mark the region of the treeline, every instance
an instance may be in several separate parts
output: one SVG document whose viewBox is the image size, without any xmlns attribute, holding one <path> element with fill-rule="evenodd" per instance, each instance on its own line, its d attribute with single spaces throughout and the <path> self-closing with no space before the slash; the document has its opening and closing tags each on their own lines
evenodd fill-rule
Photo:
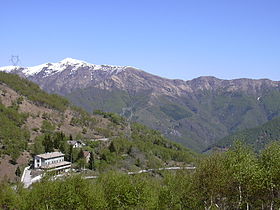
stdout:
<svg viewBox="0 0 280 210">
<path fill-rule="evenodd" d="M 0 72 L 0 83 L 3 83 L 7 85 L 14 90 L 20 94 L 26 97 L 30 100 L 38 104 L 38 105 L 42 105 L 62 111 L 66 109 L 69 104 L 68 100 L 62 97 L 55 94 L 49 94 L 40 89 L 40 87 L 36 84 L 20 77 L 18 75 L 6 73 L 4 72 Z"/>
<path fill-rule="evenodd" d="M 128 175 L 115 172 L 109 172 L 100 176 L 96 179 L 91 180 L 78 176 L 72 176 L 54 181 L 47 175 L 42 182 L 34 184 L 31 189 L 23 189 L 19 185 L 16 190 L 5 184 L 0 187 L 0 208 L 5 209 L 280 209 L 280 146 L 279 142 L 274 143 L 269 146 L 259 154 L 253 153 L 251 149 L 238 141 L 229 151 L 222 153 L 216 153 L 202 158 L 198 164 L 196 169 L 192 171 L 186 171 L 182 170 L 177 172 L 167 171 L 150 174 Z"/>
</svg>

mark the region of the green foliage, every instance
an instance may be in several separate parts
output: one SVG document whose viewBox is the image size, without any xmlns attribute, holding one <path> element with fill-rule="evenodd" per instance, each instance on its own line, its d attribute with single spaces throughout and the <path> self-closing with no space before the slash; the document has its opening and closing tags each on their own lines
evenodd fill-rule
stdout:
<svg viewBox="0 0 280 210">
<path fill-rule="evenodd" d="M 232 145 L 235 140 L 239 139 L 252 146 L 257 151 L 258 151 L 262 150 L 265 146 L 271 142 L 276 141 L 280 139 L 280 132 L 279 128 L 280 124 L 280 117 L 278 117 L 260 126 L 254 128 L 248 129 L 238 132 L 235 133 L 229 136 L 225 137 L 215 144 L 214 145 L 214 146 L 223 147 L 227 147 L 231 145 Z"/>
<path fill-rule="evenodd" d="M 50 134 L 48 134 L 44 135 L 44 137 L 43 142 L 42 142 L 45 149 L 45 152 L 53 152 L 54 146 L 53 141 Z"/>
<path fill-rule="evenodd" d="M 143 208 L 143 209 L 152 208 L 156 207 L 156 202 L 157 200 L 156 193 L 152 186 L 148 181 L 143 178 L 139 177 L 135 178 L 128 175 L 124 175 L 116 173 L 111 172 L 104 175 L 100 178 L 100 183 L 104 190 L 105 194 L 105 198 L 108 204 L 108 209 L 112 209 Z"/>
<path fill-rule="evenodd" d="M 33 154 L 38 155 L 36 154 L 41 154 L 45 152 L 45 148 L 43 144 L 44 138 L 44 136 L 37 136 L 35 139 L 35 141 L 33 145 L 32 152 Z"/>
<path fill-rule="evenodd" d="M 148 152 L 156 156 L 165 161 L 171 161 L 169 160 L 187 162 L 192 162 L 194 159 L 194 153 L 178 144 L 172 142 L 166 139 L 160 132 L 153 130 L 150 129 L 143 125 L 136 123 L 135 122 L 132 126 L 132 138 L 135 146 L 139 148 L 141 150 L 139 151 Z"/>
<path fill-rule="evenodd" d="M 101 115 L 105 118 L 107 118 L 112 122 L 118 125 L 124 124 L 125 122 L 125 118 L 124 118 L 119 115 L 115 113 L 109 112 L 104 112 L 100 110 L 96 110 L 92 113 L 95 114 Z"/>
<path fill-rule="evenodd" d="M 50 121 L 46 120 L 45 119 L 42 123 L 41 128 L 41 132 L 45 134 L 51 134 L 53 133 L 55 129 L 55 125 L 53 125 Z"/>
<path fill-rule="evenodd" d="M 30 100 L 41 105 L 43 105 L 49 107 L 54 108 L 60 111 L 64 111 L 70 103 L 65 99 L 57 95 L 53 94 L 48 94 L 45 92 L 41 90 L 39 86 L 25 79 L 21 78 L 17 75 L 0 72 L 0 82 L 6 84 L 11 88 L 16 91 L 20 94 L 26 97 Z"/>
<path fill-rule="evenodd" d="M 265 148 L 262 152 L 260 156 L 260 164 L 263 170 L 264 182 L 263 190 L 264 194 L 261 194 L 264 201 L 267 201 L 270 206 L 273 206 L 275 201 L 280 207 L 280 200 L 277 196 L 280 190 L 280 175 L 279 177 L 280 171 L 280 146 L 279 142 L 273 142 Z"/>
<path fill-rule="evenodd" d="M 174 104 L 167 104 L 165 105 L 160 107 L 160 110 L 166 114 L 166 115 L 171 117 L 171 118 L 175 120 L 179 120 L 184 118 L 191 117 L 192 115 L 192 113 L 188 111 L 187 111 L 185 107 Z"/>
<path fill-rule="evenodd" d="M 50 152 L 54 151 L 54 149 L 61 151 L 62 153 L 66 154 L 66 159 L 70 161 L 70 157 L 74 154 L 70 154 L 70 147 L 67 141 L 65 134 L 62 132 L 54 132 L 49 130 L 51 129 L 45 128 L 50 126 L 50 125 L 47 120 L 46 122 L 47 126 L 43 126 L 45 131 L 49 131 L 47 132 L 43 132 L 46 134 L 39 136 L 38 135 L 35 139 L 32 149 L 32 153 L 35 155 L 37 154 L 41 154 L 46 152 Z"/>
<path fill-rule="evenodd" d="M 7 184 L 3 183 L 0 183 L 0 209 L 23 209 L 24 205 L 24 200 L 23 196 L 22 196 L 14 190 Z"/>
<path fill-rule="evenodd" d="M 280 101 L 278 100 L 280 97 L 280 91 L 274 90 L 265 94 L 263 98 L 261 98 L 261 103 L 263 106 L 266 111 L 267 109 L 268 118 L 271 119 L 276 116 L 280 114 Z"/>
<path fill-rule="evenodd" d="M 195 161 L 196 157 L 196 154 L 185 148 L 179 145 L 168 140 L 164 137 L 157 131 L 149 129 L 145 126 L 135 123 L 131 125 L 132 132 L 130 137 L 126 136 L 111 137 L 110 142 L 106 142 L 107 146 L 104 147 L 104 143 L 100 142 L 99 144 L 88 144 L 95 152 L 100 158 L 100 161 L 95 161 L 95 166 L 97 170 L 104 171 L 107 169 L 127 168 L 125 169 L 130 170 L 136 167 L 145 168 L 157 168 L 165 166 L 167 164 L 171 164 L 175 162 L 181 162 L 181 164 L 191 163 Z"/>
<path fill-rule="evenodd" d="M 98 187 L 93 183 L 79 177 L 72 177 L 62 181 L 55 181 L 53 182 L 49 181 L 45 181 L 41 183 L 35 184 L 27 195 L 26 195 L 28 199 L 26 199 L 27 206 L 26 209 L 106 209 L 107 206 L 104 198 L 104 194 L 103 190 Z"/>
<path fill-rule="evenodd" d="M 161 185 L 159 189 L 158 208 L 161 209 L 199 209 L 199 207 L 197 203 L 197 198 L 194 189 L 193 183 L 193 179 L 190 173 L 186 173 L 182 171 L 179 171 L 175 173 L 164 173 L 163 176 L 164 177 L 162 181 Z"/>
<path fill-rule="evenodd" d="M 19 156 L 22 150 L 23 151 L 27 146 L 27 142 L 29 139 L 30 135 L 28 131 L 22 127 L 28 115 L 19 113 L 18 111 L 13 108 L 7 108 L 3 105 L 0 102 L 0 117 L 1 121 L 0 126 L 0 144 L 3 145 L 3 153 L 10 155 L 11 155 L 13 160 L 15 161 Z"/>
</svg>

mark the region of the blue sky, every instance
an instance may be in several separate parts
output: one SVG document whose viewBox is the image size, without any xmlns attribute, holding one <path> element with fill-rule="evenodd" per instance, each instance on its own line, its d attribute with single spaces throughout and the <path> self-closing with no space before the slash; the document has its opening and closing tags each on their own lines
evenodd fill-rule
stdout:
<svg viewBox="0 0 280 210">
<path fill-rule="evenodd" d="M 19 55 L 23 66 L 31 66 L 49 62 L 56 62 L 68 57 L 84 60 L 96 64 L 128 65 L 137 67 L 154 74 L 169 78 L 177 78 L 186 80 L 201 76 L 211 75 L 219 78 L 228 79 L 245 77 L 250 78 L 268 78 L 280 81 L 280 1 L 276 0 L 175 0 L 21 0 L 1 0 L 0 13 L 0 66 L 10 65 L 9 59 L 12 54 Z"/>
</svg>

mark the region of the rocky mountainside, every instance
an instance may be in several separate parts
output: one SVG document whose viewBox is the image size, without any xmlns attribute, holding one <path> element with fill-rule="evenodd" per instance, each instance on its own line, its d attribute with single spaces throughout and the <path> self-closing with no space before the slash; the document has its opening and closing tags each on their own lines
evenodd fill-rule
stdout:
<svg viewBox="0 0 280 210">
<path fill-rule="evenodd" d="M 266 79 L 257 80 L 249 79 L 222 80 L 214 77 L 200 77 L 189 81 L 165 79 L 132 67 L 123 66 L 96 65 L 73 59 L 68 58 L 56 63 L 49 63 L 34 67 L 25 68 L 21 67 L 1 67 L 0 71 L 4 71 L 18 74 L 38 84 L 45 90 L 51 93 L 56 93 L 65 96 L 75 104 L 91 112 L 98 109 L 118 113 L 134 121 L 140 122 L 161 131 L 168 137 L 194 149 L 200 151 L 224 137 L 236 131 L 260 125 L 280 115 L 280 82 L 273 81 Z"/>
</svg>

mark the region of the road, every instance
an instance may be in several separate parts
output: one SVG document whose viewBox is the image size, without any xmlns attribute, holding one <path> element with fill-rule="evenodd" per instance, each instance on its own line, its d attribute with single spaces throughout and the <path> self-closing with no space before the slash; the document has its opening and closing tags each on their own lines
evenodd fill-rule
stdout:
<svg viewBox="0 0 280 210">
<path fill-rule="evenodd" d="M 21 181 L 24 185 L 24 188 L 28 188 L 30 186 L 35 182 L 39 181 L 42 177 L 42 175 L 37 176 L 33 178 L 32 178 L 31 174 L 32 168 L 31 170 L 29 165 L 28 167 L 25 168 L 22 175 L 21 180 Z"/>
<path fill-rule="evenodd" d="M 32 185 L 32 183 L 39 181 L 42 177 L 42 175 L 37 176 L 33 178 L 31 176 L 31 169 L 28 167 L 27 166 L 24 170 L 23 177 L 22 175 L 21 182 L 25 183 L 24 184 L 24 188 L 27 188 Z M 195 170 L 196 168 L 197 167 L 189 166 L 187 167 L 171 167 L 152 169 L 146 169 L 134 172 L 127 172 L 128 175 L 132 175 L 146 173 L 157 171 L 170 170 Z M 54 176 L 52 180 L 56 180 L 56 179 L 64 176 L 66 174 L 60 174 L 55 176 Z M 83 178 L 88 179 L 95 179 L 99 177 L 97 176 L 86 176 Z"/>
<path fill-rule="evenodd" d="M 31 184 L 32 183 L 31 180 L 32 179 L 31 174 L 31 170 L 29 165 L 28 167 L 24 168 L 24 170 L 21 178 L 21 182 L 23 182 L 24 186 L 24 188 L 28 188 Z"/>
</svg>

